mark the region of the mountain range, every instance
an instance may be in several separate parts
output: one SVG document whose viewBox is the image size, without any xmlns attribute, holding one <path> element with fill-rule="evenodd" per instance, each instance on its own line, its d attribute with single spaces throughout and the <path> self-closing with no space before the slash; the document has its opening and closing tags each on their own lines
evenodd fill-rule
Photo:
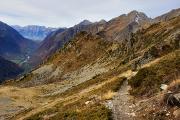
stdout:
<svg viewBox="0 0 180 120">
<path fill-rule="evenodd" d="M 30 25 L 22 27 L 18 25 L 12 25 L 14 26 L 10 26 L 12 27 L 16 30 L 24 37 L 28 39 L 34 40 L 36 41 L 40 41 L 44 40 L 47 35 L 54 31 L 56 31 L 57 28 L 46 27 L 44 26 Z"/>
<path fill-rule="evenodd" d="M 180 97 L 179 93 L 180 89 L 180 16 L 180 9 L 176 9 L 154 19 L 150 18 L 141 12 L 135 11 L 121 15 L 109 21 L 102 20 L 98 22 L 93 23 L 87 20 L 85 20 L 78 24 L 70 28 L 65 29 L 59 29 L 49 34 L 36 50 L 35 50 L 27 61 L 32 68 L 30 71 L 13 80 L 5 81 L 0 88 L 0 104 L 2 100 L 0 111 L 0 119 L 35 120 L 40 119 L 47 120 L 125 120 L 178 120 L 180 116 Z"/>
<path fill-rule="evenodd" d="M 33 55 L 30 60 L 30 63 L 33 65 L 39 64 L 39 62 L 43 60 L 49 56 L 64 45 L 66 43 L 74 37 L 77 33 L 81 31 L 85 31 L 89 32 L 93 34 L 97 34 L 98 33 L 102 35 L 108 40 L 115 41 L 113 40 L 120 41 L 122 40 L 120 39 L 126 40 L 124 39 L 129 39 L 130 37 L 131 32 L 135 32 L 137 29 L 141 27 L 145 24 L 150 24 L 151 20 L 151 18 L 149 18 L 143 13 L 141 13 L 137 11 L 132 11 L 132 12 L 126 15 L 122 15 L 107 22 L 103 20 L 99 21 L 100 22 L 93 23 L 89 21 L 86 20 L 62 32 L 63 31 L 58 32 L 56 31 L 54 35 L 44 40 L 41 45 L 36 51 Z"/>
<path fill-rule="evenodd" d="M 50 44 L 45 44 L 50 46 L 45 47 L 44 53 L 48 50 L 52 51 L 50 55 L 48 54 L 49 57 L 47 57 L 42 65 L 35 71 L 40 72 L 40 77 L 36 77 L 39 75 L 32 72 L 31 77 L 34 73 L 36 79 L 29 80 L 27 85 L 30 85 L 30 83 L 36 84 L 40 84 L 39 80 L 46 83 L 46 79 L 50 82 L 54 82 L 53 79 L 62 80 L 67 79 L 71 79 L 70 76 L 74 76 L 74 70 L 78 73 L 84 68 L 82 67 L 89 65 L 89 67 L 93 67 L 94 63 L 96 66 L 96 63 L 101 64 L 105 61 L 108 62 L 115 61 L 115 59 L 119 59 L 120 64 L 125 64 L 134 61 L 130 64 L 136 64 L 136 63 L 140 66 L 149 62 L 158 57 L 162 56 L 171 52 L 179 48 L 179 22 L 178 24 L 179 17 L 170 17 L 168 20 L 150 24 L 153 20 L 149 18 L 144 14 L 136 11 L 132 11 L 131 13 L 115 18 L 108 22 L 103 22 L 91 23 L 84 25 L 80 23 L 72 28 L 70 28 L 66 31 L 57 31 L 47 38 L 44 42 L 51 41 L 56 43 Z M 99 31 L 98 27 L 103 27 L 104 28 Z M 55 78 L 53 74 L 57 72 L 57 74 Z M 66 34 L 68 34 L 69 39 L 66 38 Z M 119 34 L 114 33 L 116 30 Z M 36 52 L 40 57 L 40 53 Z M 137 22 L 137 15 L 139 20 Z M 59 45 L 57 41 L 60 41 Z M 48 74 L 42 74 L 46 72 Z M 56 78 L 57 77 L 63 77 L 61 78 Z M 41 75 L 45 75 L 44 77 Z M 25 82 L 22 83 L 25 84 Z"/>
<path fill-rule="evenodd" d="M 40 63 L 45 59 L 49 57 L 66 43 L 74 37 L 77 33 L 81 31 L 85 31 L 89 32 L 93 34 L 100 34 L 107 40 L 114 41 L 118 41 L 120 42 L 124 40 L 129 40 L 131 36 L 131 33 L 135 33 L 138 29 L 143 28 L 145 28 L 151 24 L 156 22 L 159 21 L 163 21 L 166 15 L 167 16 L 166 18 L 167 20 L 174 17 L 179 15 L 179 9 L 175 10 L 173 10 L 170 12 L 164 15 L 158 17 L 154 19 L 147 17 L 144 13 L 136 11 L 133 11 L 126 15 L 127 14 L 122 15 L 107 22 L 104 20 L 98 21 L 100 22 L 93 23 L 87 20 L 81 22 L 73 27 L 69 28 L 64 31 L 60 30 L 59 32 L 55 31 L 53 35 L 52 34 L 45 39 L 40 46 L 32 56 L 29 62 L 32 66 L 35 66 Z"/>
</svg>

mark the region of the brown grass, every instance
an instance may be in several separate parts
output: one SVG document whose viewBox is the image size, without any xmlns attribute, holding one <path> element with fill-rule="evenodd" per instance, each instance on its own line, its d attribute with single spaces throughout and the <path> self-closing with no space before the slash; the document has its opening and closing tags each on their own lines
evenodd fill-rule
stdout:
<svg viewBox="0 0 180 120">
<path fill-rule="evenodd" d="M 100 98 L 103 100 L 109 100 L 113 98 L 116 94 L 116 92 L 114 92 L 110 90 L 111 91 L 106 92 L 108 93 L 102 94 L 104 95 Z"/>
</svg>

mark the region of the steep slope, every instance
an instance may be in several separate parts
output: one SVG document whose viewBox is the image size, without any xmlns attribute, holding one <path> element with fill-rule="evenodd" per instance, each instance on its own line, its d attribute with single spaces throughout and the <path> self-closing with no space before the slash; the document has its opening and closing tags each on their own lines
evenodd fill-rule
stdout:
<svg viewBox="0 0 180 120">
<path fill-rule="evenodd" d="M 20 60 L 26 59 L 27 56 L 35 49 L 36 49 L 37 45 L 37 43 L 36 43 L 31 40 L 26 39 L 21 36 L 18 32 L 6 24 L 2 22 L 0 22 L 0 55 L 9 60 L 13 60 L 18 63 L 20 59 L 22 59 Z"/>
<path fill-rule="evenodd" d="M 180 51 L 179 50 L 175 51 L 174 51 L 166 55 L 165 55 L 159 59 L 151 65 L 141 69 L 138 72 L 133 78 L 129 80 L 129 84 L 130 84 L 132 88 L 130 92 L 132 95 L 137 96 L 154 96 L 156 92 L 157 93 L 161 91 L 161 84 L 170 84 L 172 81 L 177 79 L 180 75 Z"/>
<path fill-rule="evenodd" d="M 17 119 L 21 120 L 28 119 L 44 119 L 57 120 L 61 119 L 90 120 L 98 119 L 102 120 L 113 119 L 142 120 L 161 119 L 170 120 L 168 119 L 176 120 L 176 115 L 172 114 L 177 111 L 180 107 L 167 105 L 168 100 L 164 96 L 169 93 L 161 89 L 161 86 L 165 84 L 170 88 L 172 83 L 177 79 L 179 79 L 179 71 L 180 29 L 179 16 L 178 16 L 167 21 L 164 21 L 150 25 L 146 28 L 143 28 L 132 34 L 131 38 L 120 42 L 106 40 L 105 37 L 98 34 L 91 34 L 87 32 L 80 32 L 72 39 L 34 70 L 20 78 L 14 81 L 10 81 L 0 88 L 0 100 L 4 103 L 0 109 L 2 118 Z M 179 93 L 179 83 L 175 83 L 174 91 L 171 87 L 172 95 Z M 4 98 L 9 101 L 4 102 Z M 6 94 L 7 90 L 10 94 Z"/>
<path fill-rule="evenodd" d="M 131 93 L 123 94 L 122 95 L 122 91 L 119 91 L 118 94 L 110 103 L 112 103 L 114 107 L 112 108 L 114 117 L 118 120 L 118 118 L 132 120 L 130 119 L 135 119 L 147 120 L 151 119 L 178 120 L 179 116 L 174 114 L 179 108 L 174 106 L 172 107 L 168 102 L 172 100 L 169 96 L 170 95 L 176 94 L 178 97 L 179 89 L 179 85 L 178 80 L 180 77 L 180 62 L 179 64 L 180 58 L 180 24 L 179 22 L 180 18 L 179 16 L 169 20 L 151 25 L 151 26 L 146 29 L 143 29 L 134 34 L 131 40 L 133 40 L 133 45 L 132 46 L 134 53 L 138 53 L 143 55 L 142 56 L 134 59 L 134 64 L 132 64 L 132 71 L 138 72 L 127 81 L 130 86 L 130 90 L 127 85 L 126 88 Z M 172 88 L 170 91 L 166 89 L 170 87 L 173 86 L 174 90 Z M 167 86 L 167 88 L 162 88 L 163 85 Z M 124 109 L 125 112 L 120 110 Z M 168 96 L 167 98 L 164 96 Z M 124 98 L 128 98 L 127 100 Z M 122 98 L 120 97 L 125 96 Z M 121 87 L 124 88 L 124 86 Z"/>
<path fill-rule="evenodd" d="M 49 37 L 46 39 L 35 53 L 31 60 L 30 59 L 30 64 L 37 65 L 41 62 L 43 61 L 43 59 L 47 58 L 53 53 L 57 50 L 61 48 L 64 44 L 73 38 L 78 32 L 83 31 L 94 34 L 99 33 L 99 35 L 104 37 L 104 39 L 108 40 L 119 41 L 127 39 L 131 38 L 130 37 L 131 33 L 136 31 L 143 26 L 150 23 L 151 19 L 147 17 L 144 13 L 141 13 L 136 11 L 132 11 L 132 12 L 126 15 L 123 15 L 117 18 L 110 20 L 112 21 L 107 22 L 103 20 L 95 23 L 92 23 L 86 20 L 73 27 L 68 29 L 63 32 L 60 32 L 51 37 Z M 40 56 L 39 58 L 37 57 Z"/>
<path fill-rule="evenodd" d="M 158 59 L 157 59 L 151 63 L 147 64 L 146 66 L 139 70 L 137 74 L 129 80 L 129 85 L 131 85 L 130 94 L 134 96 L 135 96 L 135 100 L 133 100 L 137 102 L 133 102 L 135 107 L 134 113 L 136 114 L 136 119 L 148 120 L 149 119 L 162 119 L 167 120 L 171 119 L 174 120 L 178 120 L 179 118 L 179 106 L 175 105 L 170 105 L 169 101 L 175 102 L 174 101 L 170 96 L 177 95 L 177 100 L 180 89 L 179 86 L 180 85 L 178 81 L 180 73 L 180 62 L 179 64 L 180 58 L 180 51 L 178 50 L 170 53 Z M 165 86 L 167 87 L 163 87 L 163 85 Z M 173 113 L 177 112 L 177 114 Z"/>
<path fill-rule="evenodd" d="M 79 98 L 87 93 L 97 89 L 98 91 L 103 86 L 112 82 L 117 82 L 120 80 L 117 78 L 111 80 L 111 77 L 115 74 L 111 74 L 111 70 L 114 71 L 114 67 L 119 66 L 116 62 L 117 56 L 110 55 L 113 51 L 115 54 L 119 44 L 103 40 L 98 36 L 90 34 L 86 32 L 82 32 L 77 34 L 73 40 L 66 44 L 63 48 L 58 51 L 43 64 L 39 68 L 34 70 L 30 73 L 21 78 L 16 81 L 12 81 L 5 84 L 14 85 L 11 87 L 4 88 L 6 89 L 0 88 L 0 94 L 1 92 L 0 101 L 5 96 L 11 101 L 6 104 L 6 109 L 0 109 L 2 112 L 2 118 L 10 117 L 14 115 L 17 116 L 13 119 L 21 119 L 26 118 L 42 110 L 47 110 L 42 108 L 43 104 L 50 101 L 51 96 L 55 96 L 61 94 L 70 90 L 76 86 L 82 90 L 84 87 L 84 92 L 73 95 L 62 100 L 67 100 Z M 8 90 L 13 92 L 12 88 L 19 92 L 18 93 L 14 92 L 15 96 L 16 95 L 21 92 L 20 97 L 23 93 L 23 89 L 31 94 L 26 95 L 24 100 L 20 98 L 14 100 L 14 102 L 11 102 L 13 96 L 11 96 L 12 94 L 7 95 L 4 91 Z M 102 82 L 107 80 L 102 77 L 98 82 L 100 85 L 96 86 L 96 79 L 100 74 L 110 73 L 106 76 L 110 81 L 103 83 Z M 101 109 L 104 109 L 108 111 L 103 105 L 98 105 L 98 110 L 96 105 L 95 107 L 89 111 L 100 110 L 98 116 L 106 117 L 106 115 L 102 116 L 101 113 Z M 55 100 L 50 104 L 47 104 L 47 109 L 55 105 L 60 102 L 63 98 L 59 98 Z M 31 106 L 33 111 L 22 117 L 21 114 L 17 115 L 21 111 L 25 110 L 25 114 L 27 112 L 31 109 Z M 6 115 L 7 111 L 4 111 L 8 109 L 16 109 L 17 111 L 11 114 Z M 83 87 L 79 87 L 86 82 L 88 83 Z M 20 108 L 16 105 L 21 104 L 23 107 Z M 92 116 L 96 117 L 96 113 Z M 69 94 L 74 93 L 73 91 Z M 109 90 L 108 88 L 104 90 Z M 88 112 L 88 108 L 86 111 Z M 21 89 L 18 88 L 21 87 Z"/>
<path fill-rule="evenodd" d="M 176 9 L 175 9 L 167 13 L 157 17 L 152 21 L 157 22 L 161 21 L 159 22 L 163 21 L 167 21 L 170 20 L 170 19 L 175 17 L 180 16 L 180 8 Z"/>
<path fill-rule="evenodd" d="M 144 53 L 142 58 L 141 58 L 134 63 L 139 65 L 144 64 L 150 61 L 151 60 L 164 55 L 170 52 L 176 50 L 174 49 L 179 49 L 180 45 L 179 41 L 180 37 L 180 23 L 178 22 L 180 19 L 180 17 L 178 16 L 168 21 L 160 22 L 161 23 L 156 23 L 152 25 L 146 29 L 143 29 L 137 32 L 132 37 L 129 42 L 130 47 L 132 47 L 133 51 L 138 54 L 140 54 Z M 135 54 L 132 56 L 136 56 Z"/>
<path fill-rule="evenodd" d="M 30 62 L 31 65 L 35 66 L 42 62 L 42 61 L 50 56 L 59 49 L 63 47 L 63 45 L 69 41 L 78 33 L 82 31 L 86 31 L 90 33 L 90 32 L 94 34 L 101 30 L 104 26 L 106 22 L 102 21 L 96 23 L 92 23 L 87 21 L 82 21 L 82 22 L 75 26 L 65 30 L 66 31 L 62 31 L 61 29 L 56 31 L 50 35 L 43 41 L 41 45 L 34 53 L 32 57 L 29 62 Z"/>
<path fill-rule="evenodd" d="M 27 81 L 25 77 L 20 83 L 23 83 L 22 86 L 29 86 L 40 85 L 49 83 L 58 82 L 68 79 L 74 79 L 77 77 L 82 77 L 83 81 L 87 80 L 92 77 L 99 73 L 106 71 L 106 69 L 100 68 L 106 64 L 104 63 L 103 65 L 103 60 L 107 59 L 109 59 L 105 57 L 108 56 L 108 52 L 112 49 L 111 47 L 113 43 L 110 43 L 101 39 L 100 37 L 96 36 L 94 36 L 85 32 L 80 32 L 76 37 L 53 55 L 44 63 L 46 64 L 41 66 L 41 67 L 34 71 L 30 74 L 31 78 Z M 87 78 L 83 78 L 84 75 L 79 72 L 82 70 L 86 70 L 87 72 Z M 92 67 L 92 69 L 96 68 L 96 72 L 91 71 L 89 67 Z M 115 46 L 115 50 L 116 48 L 118 46 Z M 75 75 L 79 74 L 79 76 Z"/>
<path fill-rule="evenodd" d="M 4 59 L 5 58 L 0 57 L 0 83 L 6 80 L 6 79 L 10 79 L 15 77 L 19 75 L 19 74 L 23 72 L 23 69 L 22 69 L 16 64 Z"/>
<path fill-rule="evenodd" d="M 82 32 L 69 42 L 61 49 L 45 61 L 44 60 L 45 65 L 43 65 L 37 71 L 30 74 L 31 78 L 25 85 L 41 84 L 49 83 L 70 78 L 68 77 L 76 73 L 70 73 L 76 71 L 76 70 L 85 69 L 88 64 L 98 63 L 99 60 L 108 63 L 112 61 L 119 65 L 124 65 L 129 64 L 129 68 L 130 67 L 135 70 L 139 68 L 143 65 L 155 59 L 175 50 L 180 48 L 179 41 L 180 32 L 179 29 L 179 24 L 180 16 L 165 22 L 157 23 L 150 26 L 146 29 L 142 29 L 138 31 L 134 34 L 132 34 L 131 39 L 122 41 L 123 42 L 118 42 L 108 41 L 98 35 L 89 34 L 86 32 Z M 118 59 L 118 62 L 115 60 Z"/>
<path fill-rule="evenodd" d="M 149 25 L 151 21 L 151 18 L 148 18 L 144 13 L 136 11 L 133 11 L 127 14 L 122 15 L 109 21 L 106 26 L 104 30 L 103 28 L 104 33 L 102 34 L 104 35 L 106 39 L 110 40 L 121 41 L 126 39 L 130 39 L 131 35 L 131 33 L 133 33 L 137 31 L 139 29 L 143 27 L 145 27 L 145 25 Z"/>
<path fill-rule="evenodd" d="M 106 40 L 123 42 L 130 39 L 131 38 L 131 34 L 142 28 L 146 28 L 153 23 L 156 23 L 162 21 L 168 20 L 174 17 L 179 16 L 179 9 L 177 9 L 158 17 L 154 19 L 148 18 L 144 13 L 136 11 L 133 11 L 127 14 L 122 15 L 107 22 L 103 20 L 99 22 L 95 23 L 92 23 L 86 20 L 79 24 L 74 26 L 74 27 L 68 29 L 63 32 L 61 30 L 59 33 L 57 32 L 53 35 L 52 36 L 47 38 L 42 44 L 32 57 L 32 59 L 28 62 L 32 65 L 35 66 L 42 62 L 45 59 L 52 55 L 56 50 L 60 49 L 63 45 L 74 37 L 78 32 L 82 31 L 86 31 L 90 33 L 96 34 L 97 33 L 101 36 Z"/>
<path fill-rule="evenodd" d="M 45 39 L 46 36 L 47 38 L 47 35 L 56 30 L 57 30 L 56 28 L 46 27 L 44 26 L 30 25 L 22 27 L 17 25 L 13 25 L 15 26 L 11 26 L 16 30 L 24 37 L 28 39 L 41 41 Z"/>
</svg>

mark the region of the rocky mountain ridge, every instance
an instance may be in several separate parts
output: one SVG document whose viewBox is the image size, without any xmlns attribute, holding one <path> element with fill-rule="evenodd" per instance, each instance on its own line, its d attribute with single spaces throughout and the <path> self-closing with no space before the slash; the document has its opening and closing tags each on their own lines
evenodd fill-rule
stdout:
<svg viewBox="0 0 180 120">
<path fill-rule="evenodd" d="M 42 60 L 46 59 L 47 58 L 55 52 L 60 48 L 64 46 L 63 45 L 73 38 L 76 34 L 82 31 L 88 31 L 92 33 L 93 34 L 95 34 L 100 31 L 104 28 L 106 22 L 102 21 L 94 23 L 86 25 L 85 25 L 81 23 L 78 24 L 73 27 L 69 28 L 64 31 L 60 30 L 56 31 L 50 35 L 42 42 L 40 46 L 34 53 L 29 61 L 30 64 L 34 66 L 35 66 L 42 62 Z"/>
<path fill-rule="evenodd" d="M 138 28 L 142 27 L 145 23 L 149 24 L 151 20 L 151 19 L 146 16 L 145 14 L 135 11 L 133 11 L 127 15 L 123 15 L 117 18 L 113 19 L 108 22 L 102 20 L 98 22 L 92 23 L 86 20 L 84 21 L 88 24 L 81 24 L 84 23 L 84 22 L 78 24 L 62 32 L 58 33 L 51 37 L 45 40 L 37 50 L 34 55 L 30 61 L 30 64 L 35 65 L 36 65 L 42 62 L 42 60 L 47 58 L 53 54 L 56 50 L 60 48 L 71 39 L 79 32 L 81 31 L 85 31 L 93 34 L 97 34 L 98 33 L 105 37 L 105 39 L 110 40 L 120 41 L 121 40 L 117 40 L 120 38 L 125 40 L 130 38 L 131 32 L 135 32 Z M 110 34 L 113 36 L 108 36 L 108 34 Z M 34 59 L 36 58 L 40 60 L 38 60 Z M 45 46 L 49 46 L 50 47 L 45 47 Z M 37 57 L 38 55 L 39 57 L 39 58 Z"/>
<path fill-rule="evenodd" d="M 85 31 L 94 34 L 98 34 L 103 37 L 107 40 L 113 41 L 117 41 L 122 42 L 120 41 L 128 40 L 131 38 L 131 34 L 134 33 L 140 29 L 146 28 L 150 25 L 157 22 L 162 21 L 163 21 L 164 16 L 167 16 L 168 20 L 174 17 L 179 15 L 179 9 L 176 9 L 156 18 L 152 19 L 146 16 L 144 13 L 136 11 L 135 10 L 127 14 L 122 15 L 107 22 L 103 20 L 95 23 L 92 23 L 86 20 L 84 21 L 89 24 L 83 25 L 81 23 L 64 31 L 56 32 L 57 33 L 53 36 L 47 38 L 36 51 L 35 53 L 29 61 L 29 63 L 33 66 L 35 66 L 41 63 L 42 63 L 43 59 L 45 59 L 52 55 L 52 53 L 53 53 L 60 48 L 71 39 L 79 32 L 81 31 Z"/>
</svg>

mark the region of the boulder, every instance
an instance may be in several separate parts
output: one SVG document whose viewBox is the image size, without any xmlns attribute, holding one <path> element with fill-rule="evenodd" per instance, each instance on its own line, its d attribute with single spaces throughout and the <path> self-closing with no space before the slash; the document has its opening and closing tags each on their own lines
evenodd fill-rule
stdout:
<svg viewBox="0 0 180 120">
<path fill-rule="evenodd" d="M 175 94 L 171 93 L 167 93 L 166 95 L 165 93 L 164 102 L 168 105 L 174 107 L 175 106 L 180 107 L 180 93 Z"/>
</svg>

